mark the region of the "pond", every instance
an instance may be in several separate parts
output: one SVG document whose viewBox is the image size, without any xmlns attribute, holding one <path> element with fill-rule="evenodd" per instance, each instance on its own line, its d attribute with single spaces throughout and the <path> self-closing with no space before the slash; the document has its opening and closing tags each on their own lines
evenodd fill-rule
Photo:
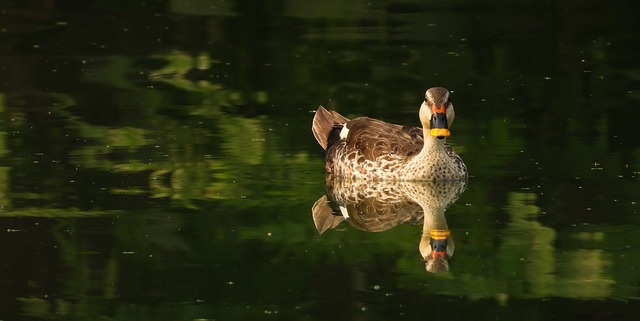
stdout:
<svg viewBox="0 0 640 321">
<path fill-rule="evenodd" d="M 629 2 L 565 1 L 440 1 L 272 1 L 180 0 L 135 2 L 107 0 L 92 3 L 77 1 L 0 2 L 0 271 L 0 320 L 421 320 L 429 318 L 497 320 L 637 320 L 640 309 L 640 138 L 637 121 L 640 117 L 640 25 L 636 17 L 640 4 Z M 366 204 L 336 203 L 336 193 L 357 194 L 371 186 L 325 181 L 324 153 L 311 132 L 311 121 L 319 104 L 351 118 L 364 115 L 403 125 L 419 126 L 418 112 L 426 87 L 448 87 L 457 114 L 448 141 L 465 162 L 471 176 L 466 183 L 375 184 L 380 193 Z M 386 194 L 411 195 L 388 209 L 375 202 Z M 441 250 L 430 253 L 429 241 Z"/>
</svg>

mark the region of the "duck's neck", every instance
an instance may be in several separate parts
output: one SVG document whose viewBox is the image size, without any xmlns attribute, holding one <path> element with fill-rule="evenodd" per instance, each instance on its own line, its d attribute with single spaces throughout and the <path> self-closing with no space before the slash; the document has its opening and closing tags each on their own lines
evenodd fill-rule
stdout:
<svg viewBox="0 0 640 321">
<path fill-rule="evenodd" d="M 412 159 L 408 165 L 416 175 L 415 179 L 426 180 L 434 180 L 444 179 L 444 175 L 447 173 L 444 169 L 450 167 L 450 163 L 451 161 L 445 149 L 445 139 L 439 139 L 428 134 L 428 131 L 424 131 L 424 144 L 422 150 Z"/>
<path fill-rule="evenodd" d="M 422 225 L 422 233 L 428 235 L 431 230 L 448 230 L 447 220 L 444 214 L 446 208 L 442 204 L 438 204 L 435 206 L 423 207 L 424 213 L 424 221 Z"/>
<path fill-rule="evenodd" d="M 428 131 L 424 129 L 424 145 L 421 153 L 425 157 L 434 157 L 429 155 L 437 154 L 441 154 L 446 155 L 446 152 L 444 148 L 446 139 L 439 139 L 430 135 Z"/>
</svg>

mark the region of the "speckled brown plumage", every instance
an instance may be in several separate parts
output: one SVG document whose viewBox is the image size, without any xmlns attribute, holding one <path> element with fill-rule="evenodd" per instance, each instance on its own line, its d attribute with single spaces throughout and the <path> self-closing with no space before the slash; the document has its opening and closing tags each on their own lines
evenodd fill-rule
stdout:
<svg viewBox="0 0 640 321">
<path fill-rule="evenodd" d="M 317 141 L 326 150 L 325 167 L 327 173 L 345 178 L 383 180 L 463 180 L 468 176 L 466 167 L 462 160 L 445 141 L 444 137 L 435 137 L 429 134 L 431 118 L 434 114 L 434 106 L 439 106 L 441 112 L 449 117 L 449 126 L 453 119 L 453 107 L 448 100 L 449 92 L 440 86 L 426 90 L 425 100 L 420 110 L 420 117 L 423 128 L 401 126 L 366 117 L 361 117 L 349 120 L 335 111 L 328 111 L 320 105 L 314 117 L 312 130 Z"/>
</svg>

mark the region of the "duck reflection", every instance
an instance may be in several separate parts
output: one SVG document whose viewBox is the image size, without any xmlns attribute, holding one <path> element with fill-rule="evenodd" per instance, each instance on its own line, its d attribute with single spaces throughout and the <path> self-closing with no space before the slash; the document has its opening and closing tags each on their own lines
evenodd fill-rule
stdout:
<svg viewBox="0 0 640 321">
<path fill-rule="evenodd" d="M 430 272 L 443 272 L 449 270 L 449 261 L 453 254 L 455 246 L 445 218 L 445 210 L 456 201 L 465 189 L 467 181 L 358 181 L 348 180 L 327 176 L 326 183 L 326 194 L 316 201 L 312 208 L 314 224 L 320 234 L 336 227 L 345 220 L 354 227 L 367 232 L 379 232 L 387 230 L 399 224 L 423 224 L 422 236 L 419 245 L 419 250 L 425 262 L 425 269 Z"/>
</svg>

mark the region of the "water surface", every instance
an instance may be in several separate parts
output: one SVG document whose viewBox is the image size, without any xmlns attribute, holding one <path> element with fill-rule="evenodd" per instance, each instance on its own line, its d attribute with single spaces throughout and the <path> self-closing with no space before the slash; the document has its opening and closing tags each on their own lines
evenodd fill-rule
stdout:
<svg viewBox="0 0 640 321">
<path fill-rule="evenodd" d="M 635 3 L 496 1 L 480 4 L 469 1 L 422 2 L 192 1 L 102 2 L 91 4 L 61 1 L 0 4 L 0 279 L 0 319 L 226 320 L 371 320 L 474 319 L 583 320 L 601 319 L 634 320 L 638 317 L 640 275 L 639 156 L 639 74 L 637 57 L 640 36 Z M 446 210 L 446 224 L 456 245 L 446 273 L 428 273 L 419 247 L 425 216 L 396 217 L 399 223 L 372 232 L 347 219 L 319 232 L 312 213 L 313 204 L 326 193 L 323 153 L 309 130 L 313 111 L 321 104 L 350 117 L 366 115 L 405 125 L 418 125 L 417 111 L 427 86 L 449 87 L 457 116 L 449 139 L 472 173 L 465 190 Z"/>
</svg>

